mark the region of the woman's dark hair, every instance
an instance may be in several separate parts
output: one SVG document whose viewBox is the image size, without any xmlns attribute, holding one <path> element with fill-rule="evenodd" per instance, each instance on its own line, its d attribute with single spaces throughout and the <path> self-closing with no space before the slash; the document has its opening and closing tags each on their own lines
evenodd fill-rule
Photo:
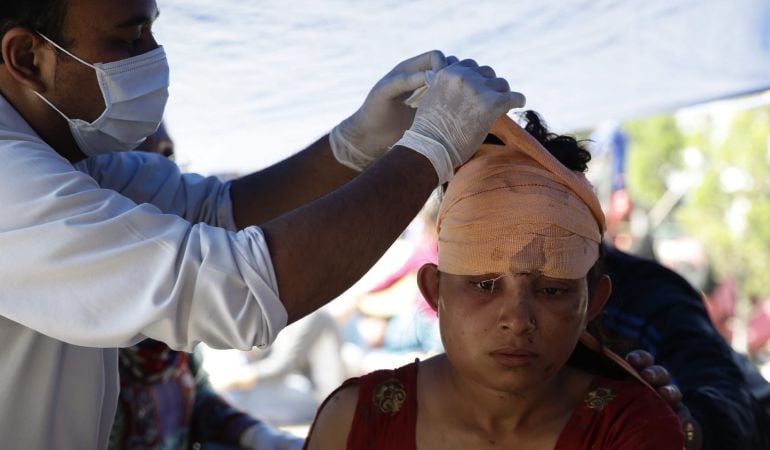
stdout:
<svg viewBox="0 0 770 450">
<path fill-rule="evenodd" d="M 14 27 L 24 27 L 30 30 L 40 32 L 66 48 L 68 44 L 63 35 L 63 25 L 67 10 L 67 0 L 1 0 L 0 5 L 0 40 L 7 31 Z M 2 55 L 0 55 L 0 63 L 2 63 Z"/>
<path fill-rule="evenodd" d="M 554 156 L 566 167 L 574 171 L 585 172 L 591 159 L 591 154 L 582 145 L 583 141 L 579 141 L 571 136 L 552 133 L 547 129 L 546 125 L 537 112 L 529 110 L 522 113 L 527 122 L 524 129 L 535 138 Z"/>
</svg>

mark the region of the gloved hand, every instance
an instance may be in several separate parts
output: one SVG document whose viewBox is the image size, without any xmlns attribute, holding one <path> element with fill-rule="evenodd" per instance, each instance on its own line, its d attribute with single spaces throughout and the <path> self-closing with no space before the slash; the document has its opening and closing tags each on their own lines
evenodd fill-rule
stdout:
<svg viewBox="0 0 770 450">
<path fill-rule="evenodd" d="M 304 444 L 304 439 L 289 434 L 275 428 L 265 422 L 260 422 L 245 430 L 239 440 L 240 447 L 252 450 L 301 450 Z"/>
<path fill-rule="evenodd" d="M 447 58 L 439 51 L 431 51 L 401 62 L 373 87 L 361 107 L 352 115 L 339 124 L 331 131 L 329 139 L 333 153 L 339 162 L 360 172 L 385 152 L 403 135 L 404 131 L 412 125 L 415 114 L 415 110 L 402 102 L 416 89 L 425 85 L 425 72 L 439 70 L 456 61 L 454 57 Z"/>
<path fill-rule="evenodd" d="M 437 172 L 440 185 L 450 180 L 456 168 L 468 160 L 483 142 L 496 119 L 511 109 L 524 106 L 526 100 L 522 94 L 510 91 L 508 83 L 505 79 L 496 77 L 494 70 L 487 66 L 478 66 L 474 60 L 463 60 L 436 72 L 431 83 L 419 103 L 412 126 L 396 144 L 405 146 L 422 154 L 430 160 Z"/>
</svg>

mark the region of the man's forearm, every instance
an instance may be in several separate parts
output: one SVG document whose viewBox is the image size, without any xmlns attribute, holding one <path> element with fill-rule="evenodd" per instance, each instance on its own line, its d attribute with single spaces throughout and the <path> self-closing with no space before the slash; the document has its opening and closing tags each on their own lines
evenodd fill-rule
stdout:
<svg viewBox="0 0 770 450">
<path fill-rule="evenodd" d="M 233 207 L 233 213 L 238 229 L 253 225 L 259 225 L 318 198 L 340 186 L 359 174 L 337 162 L 330 149 L 328 136 L 324 136 L 306 149 L 287 159 L 265 169 L 233 181 L 230 190 Z"/>
<path fill-rule="evenodd" d="M 288 312 L 290 322 L 300 318 L 336 297 L 361 277 L 382 255 L 419 211 L 438 182 L 435 170 L 427 158 L 406 148 L 398 146 L 391 150 L 366 171 L 345 186 L 303 207 L 270 221 L 262 226 L 272 257 L 281 299 Z"/>
</svg>

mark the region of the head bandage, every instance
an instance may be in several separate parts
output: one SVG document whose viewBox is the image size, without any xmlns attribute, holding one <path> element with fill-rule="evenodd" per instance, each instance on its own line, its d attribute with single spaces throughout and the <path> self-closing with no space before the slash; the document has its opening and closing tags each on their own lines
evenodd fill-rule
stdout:
<svg viewBox="0 0 770 450">
<path fill-rule="evenodd" d="M 490 132 L 501 139 L 505 145 L 484 144 L 470 161 L 459 169 L 449 185 L 440 209 L 437 223 L 439 238 L 439 269 L 444 272 L 461 275 L 476 275 L 507 272 L 522 273 L 538 272 L 553 278 L 576 279 L 584 277 L 597 259 L 605 221 L 599 202 L 584 174 L 569 170 L 552 155 L 533 137 L 504 114 L 494 125 Z"/>
</svg>

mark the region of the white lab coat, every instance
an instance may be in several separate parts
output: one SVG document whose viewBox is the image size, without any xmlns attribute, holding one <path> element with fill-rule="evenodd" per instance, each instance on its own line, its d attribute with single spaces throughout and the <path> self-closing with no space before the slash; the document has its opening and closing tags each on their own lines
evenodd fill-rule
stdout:
<svg viewBox="0 0 770 450">
<path fill-rule="evenodd" d="M 29 450 L 42 448 L 84 450 L 106 447 L 118 395 L 117 347 L 132 345 L 147 337 L 165 342 L 174 349 L 189 351 L 200 341 L 217 348 L 249 349 L 269 344 L 286 324 L 287 314 L 278 297 L 276 279 L 263 234 L 256 226 L 235 233 L 228 185 L 212 178 L 181 174 L 175 164 L 158 155 L 137 152 L 119 153 L 90 158 L 74 167 L 40 139 L 5 99 L 0 96 L 0 448 Z"/>
</svg>

